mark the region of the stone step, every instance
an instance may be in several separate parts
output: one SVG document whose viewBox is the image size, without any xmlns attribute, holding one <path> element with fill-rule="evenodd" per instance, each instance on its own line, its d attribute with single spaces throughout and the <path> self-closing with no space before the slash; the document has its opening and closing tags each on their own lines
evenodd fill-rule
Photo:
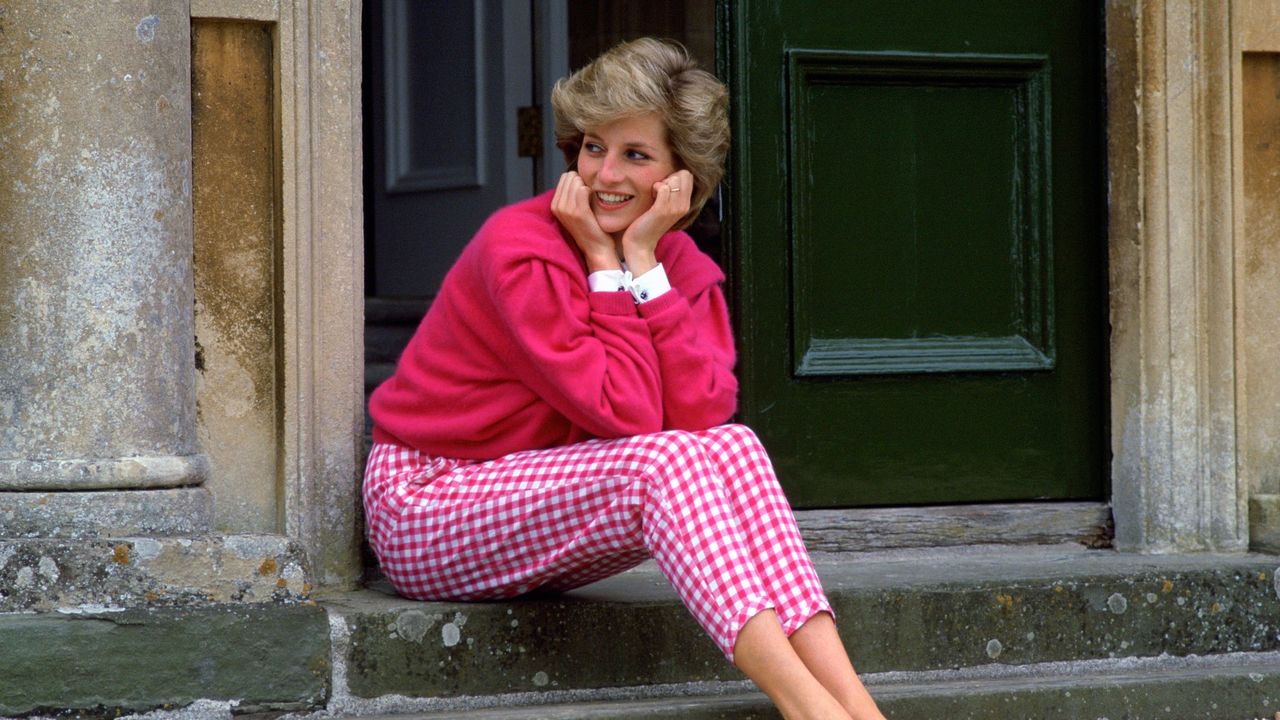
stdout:
<svg viewBox="0 0 1280 720">
<path fill-rule="evenodd" d="M 311 590 L 306 554 L 298 543 L 276 535 L 231 535 L 227 536 L 0 539 L 0 717 L 46 712 L 71 717 L 115 717 L 127 711 L 186 705 L 203 698 L 233 699 L 243 710 L 303 710 L 323 704 L 329 693 L 331 650 L 326 612 L 308 597 Z"/>
<path fill-rule="evenodd" d="M 0 717 L 33 715 L 84 718 L 115 718 L 127 713 L 187 706 L 205 699 L 235 705 L 239 712 L 307 711 L 324 705 L 329 694 L 331 657 L 326 614 L 318 605 L 305 603 L 227 603 L 126 606 L 85 605 L 41 613 L 0 613 Z"/>
<path fill-rule="evenodd" d="M 969 672 L 1134 658 L 1183 658 L 1280 652 L 1280 612 L 1275 575 L 1277 559 L 1269 556 L 1137 556 L 1075 546 L 924 550 L 814 556 L 837 613 L 841 632 L 860 671 L 868 674 Z M 665 694 L 701 684 L 743 681 L 694 624 L 652 563 L 620 576 L 564 595 L 502 603 L 419 603 L 371 590 L 326 599 L 334 636 L 334 696 L 339 705 L 395 697 L 411 702 L 515 695 L 552 702 L 559 694 L 660 686 Z"/>
<path fill-rule="evenodd" d="M 430 298 L 400 298 L 366 297 L 365 302 L 365 319 L 367 324 L 392 325 L 404 325 L 415 326 L 425 314 L 431 302 Z"/>
<path fill-rule="evenodd" d="M 396 362 L 415 331 L 429 304 L 428 299 L 406 299 L 366 298 L 365 307 L 364 359 L 365 363 L 365 392 L 366 396 L 379 384 L 389 377 L 394 371 Z"/>
<path fill-rule="evenodd" d="M 218 714 L 288 711 L 325 717 L 524 707 L 525 717 L 551 717 L 558 704 L 569 714 L 603 701 L 599 717 L 772 717 L 766 704 L 705 638 L 652 564 L 572 593 L 500 603 L 428 603 L 408 601 L 374 589 L 310 599 L 293 592 L 288 560 L 252 537 L 205 546 L 178 538 L 173 548 L 106 542 L 99 567 L 63 563 L 44 545 L 0 554 L 0 563 L 18 571 L 0 590 L 12 602 L 0 615 L 0 716 L 45 712 L 105 717 L 169 707 Z M 838 615 L 840 631 L 868 685 L 893 717 L 1274 718 L 1280 701 L 1280 619 L 1275 556 L 1137 556 L 1073 546 L 926 549 L 814 555 Z M 201 558 L 226 569 L 226 581 L 201 592 L 177 592 L 185 568 Z M 13 584 L 53 582 L 60 582 L 56 607 L 44 607 L 9 593 Z M 107 578 L 121 586 L 112 603 L 77 590 L 92 577 Z"/>
<path fill-rule="evenodd" d="M 366 362 L 365 367 L 364 386 L 366 397 L 379 385 L 391 376 L 394 372 L 396 367 L 394 362 Z"/>
<path fill-rule="evenodd" d="M 864 678 L 888 718 L 948 718 L 952 720 L 984 720 L 990 718 L 1057 720 L 1097 718 L 1212 720 L 1276 717 L 1280 707 L 1280 653 L 1242 653 L 1206 658 L 1159 658 L 1052 663 L 1028 667 L 1001 666 L 980 671 L 869 674 Z M 781 717 L 761 693 L 726 686 L 719 694 L 635 699 L 585 700 L 519 707 L 484 707 L 501 698 L 478 699 L 439 711 L 369 716 L 365 720 L 653 720 L 661 719 L 714 720 L 777 720 Z"/>
<path fill-rule="evenodd" d="M 366 365 L 382 363 L 394 365 L 414 333 L 416 326 L 399 326 L 371 325 L 367 324 L 365 330 L 365 359 Z"/>
<path fill-rule="evenodd" d="M 422 299 L 405 300 L 378 298 L 367 298 L 365 306 L 365 354 L 366 362 L 377 362 L 394 363 L 416 329 L 430 302 Z"/>
</svg>

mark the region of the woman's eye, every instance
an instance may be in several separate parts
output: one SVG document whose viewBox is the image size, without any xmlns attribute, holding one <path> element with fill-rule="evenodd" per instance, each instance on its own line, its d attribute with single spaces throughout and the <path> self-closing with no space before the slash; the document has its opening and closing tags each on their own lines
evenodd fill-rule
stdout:
<svg viewBox="0 0 1280 720">
<path fill-rule="evenodd" d="M 627 153 L 628 159 L 637 160 L 646 160 L 650 158 L 647 155 L 639 151 L 632 150 Z"/>
<path fill-rule="evenodd" d="M 599 144 L 588 142 L 583 145 L 587 152 L 594 154 L 597 154 L 603 152 L 603 148 Z"/>
</svg>

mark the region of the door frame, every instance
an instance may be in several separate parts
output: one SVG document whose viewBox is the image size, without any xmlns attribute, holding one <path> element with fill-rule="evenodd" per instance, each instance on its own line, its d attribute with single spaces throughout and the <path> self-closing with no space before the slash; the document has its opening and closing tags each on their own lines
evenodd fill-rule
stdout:
<svg viewBox="0 0 1280 720">
<path fill-rule="evenodd" d="M 1249 545 L 1249 492 L 1276 495 L 1257 478 L 1262 468 L 1238 465 L 1235 439 L 1246 425 L 1277 421 L 1237 411 L 1238 380 L 1280 386 L 1280 366 L 1245 352 L 1233 338 L 1250 336 L 1261 323 L 1254 315 L 1280 305 L 1280 287 L 1252 288 L 1243 269 L 1250 244 L 1244 231 L 1240 83 L 1222 83 L 1223 77 L 1240 78 L 1244 52 L 1280 53 L 1280 12 L 1263 0 L 1232 0 L 1227 7 L 1153 0 L 1138 7 L 1124 0 L 1105 0 L 1107 94 L 1111 341 L 1112 479 L 1117 548 L 1135 551 L 1241 550 Z M 363 402 L 363 244 L 359 2 L 310 3 L 305 0 L 191 0 L 192 16 L 258 21 L 276 26 L 281 180 L 282 374 L 286 385 L 280 395 L 285 534 L 308 553 L 317 582 L 332 590 L 352 586 L 360 574 L 358 519 Z M 1259 516 L 1251 529 L 1275 531 L 1277 522 Z M 1197 192 L 1190 203 L 1172 186 L 1189 183 Z M 1194 95 L 1184 98 L 1170 88 L 1192 88 Z"/>
<path fill-rule="evenodd" d="M 1239 465 L 1237 440 L 1245 423 L 1261 421 L 1241 414 L 1237 372 L 1249 360 L 1238 352 L 1235 339 L 1248 333 L 1251 308 L 1242 305 L 1246 243 L 1243 239 L 1239 81 L 1245 51 L 1280 52 L 1280 13 L 1260 0 L 1233 0 L 1225 7 L 1156 0 L 1137 9 L 1121 0 L 1104 0 L 1107 184 L 1107 227 L 1110 336 L 1111 502 L 1036 504 L 1042 519 L 1061 515 L 1080 527 L 1062 533 L 1062 539 L 1091 535 L 1100 512 L 1114 517 L 1116 548 L 1137 552 L 1241 551 L 1250 547 L 1249 489 L 1261 487 L 1260 471 Z M 953 534 L 961 507 L 925 508 L 920 530 L 924 544 L 1018 541 L 996 525 Z M 874 509 L 799 514 L 813 528 L 828 527 L 848 547 L 868 547 L 849 527 L 893 520 Z M 1249 366 L 1249 380 L 1280 389 L 1280 368 L 1255 362 Z M 1255 501 L 1253 534 L 1280 533 L 1280 512 L 1266 520 Z M 1264 291 L 1253 285 L 1254 309 L 1280 302 L 1280 287 Z M 727 38 L 733 21 L 731 2 L 719 2 L 717 28 Z M 1255 500 L 1280 506 L 1280 488 Z M 723 77 L 730 49 L 719 43 L 719 65 Z M 726 251 L 731 263 L 734 257 L 732 236 Z"/>
</svg>

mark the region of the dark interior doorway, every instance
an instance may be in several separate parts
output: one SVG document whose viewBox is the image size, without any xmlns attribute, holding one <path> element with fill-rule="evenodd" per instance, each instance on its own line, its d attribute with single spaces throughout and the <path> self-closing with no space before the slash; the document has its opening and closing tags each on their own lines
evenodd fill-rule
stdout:
<svg viewBox="0 0 1280 720">
<path fill-rule="evenodd" d="M 715 0 L 657 0 L 641 5 L 618 1 L 555 0 L 521 3 L 486 0 L 427 4 L 410 0 L 375 0 L 363 4 L 365 249 L 366 325 L 366 391 L 387 377 L 451 264 L 486 216 L 500 207 L 553 187 L 564 163 L 553 142 L 548 98 L 553 82 L 618 42 L 647 35 L 680 41 L 709 71 L 715 68 Z M 519 109 L 541 109 L 542 129 L 534 155 L 519 154 Z M 690 233 L 718 260 L 720 255 L 718 207 L 714 202 Z"/>
</svg>

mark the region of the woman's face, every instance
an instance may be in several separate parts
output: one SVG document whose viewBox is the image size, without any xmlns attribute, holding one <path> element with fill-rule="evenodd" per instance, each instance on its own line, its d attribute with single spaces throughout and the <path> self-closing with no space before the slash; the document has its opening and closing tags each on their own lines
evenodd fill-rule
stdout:
<svg viewBox="0 0 1280 720">
<path fill-rule="evenodd" d="M 653 184 L 671 175 L 678 170 L 674 155 L 667 141 L 666 128 L 657 113 L 619 119 L 585 131 L 578 157 L 577 172 L 591 192 L 590 205 L 602 230 L 616 239 L 639 217 L 654 204 Z"/>
</svg>

